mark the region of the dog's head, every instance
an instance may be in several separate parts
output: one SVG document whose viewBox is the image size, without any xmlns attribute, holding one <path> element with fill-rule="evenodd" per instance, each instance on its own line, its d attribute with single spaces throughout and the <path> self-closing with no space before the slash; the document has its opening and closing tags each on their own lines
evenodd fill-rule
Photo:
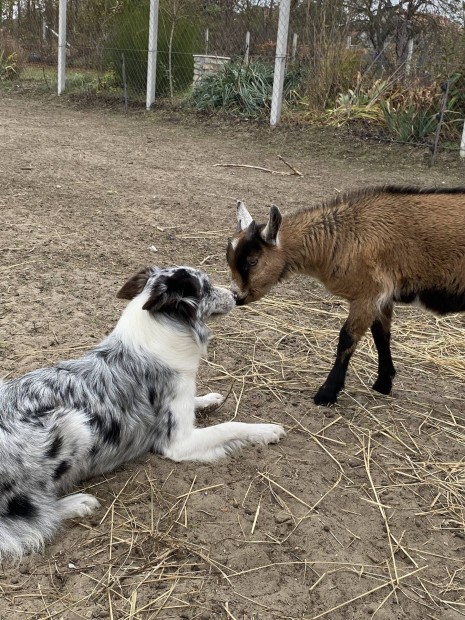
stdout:
<svg viewBox="0 0 465 620">
<path fill-rule="evenodd" d="M 149 267 L 140 271 L 127 281 L 117 294 L 118 298 L 131 300 L 143 293 L 145 298 L 142 308 L 153 314 L 157 313 L 172 319 L 192 325 L 199 322 L 203 322 L 212 315 L 225 314 L 232 310 L 235 304 L 234 296 L 228 289 L 212 285 L 208 277 L 204 272 L 188 267 L 161 268 Z"/>
</svg>

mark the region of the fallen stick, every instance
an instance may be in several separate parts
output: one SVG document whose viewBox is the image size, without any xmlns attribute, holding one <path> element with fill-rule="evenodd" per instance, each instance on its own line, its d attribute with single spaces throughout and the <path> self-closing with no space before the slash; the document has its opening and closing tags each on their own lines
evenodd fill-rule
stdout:
<svg viewBox="0 0 465 620">
<path fill-rule="evenodd" d="M 246 164 L 214 164 L 214 167 L 224 167 L 245 168 L 257 170 L 277 175 L 290 176 L 298 176 L 303 177 L 302 173 L 297 170 L 282 157 L 283 156 L 278 155 L 278 157 L 284 164 L 290 168 L 292 172 L 277 171 L 263 167 L 250 165 Z"/>
<path fill-rule="evenodd" d="M 280 155 L 278 155 L 278 158 L 287 166 L 292 170 L 293 174 L 299 176 L 303 176 L 301 172 L 296 169 L 290 164 Z"/>
<path fill-rule="evenodd" d="M 242 164 L 214 164 L 214 167 L 226 167 L 245 168 L 258 170 L 269 173 L 274 174 L 289 176 L 293 174 L 286 172 L 280 171 L 276 171 L 262 167 L 250 165 Z"/>
</svg>

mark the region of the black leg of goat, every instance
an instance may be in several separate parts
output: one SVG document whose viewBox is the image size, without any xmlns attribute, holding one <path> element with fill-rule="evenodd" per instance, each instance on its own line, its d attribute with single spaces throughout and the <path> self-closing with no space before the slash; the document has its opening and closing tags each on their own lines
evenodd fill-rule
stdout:
<svg viewBox="0 0 465 620">
<path fill-rule="evenodd" d="M 368 329 L 377 319 L 378 311 L 372 301 L 373 298 L 365 299 L 361 298 L 350 303 L 349 315 L 340 332 L 336 355 L 336 360 L 326 380 L 314 397 L 314 402 L 318 405 L 329 405 L 336 402 L 338 393 L 344 386 L 345 378 L 351 357 L 356 348 L 357 344 Z M 384 377 L 386 372 L 385 367 L 389 347 L 383 340 L 383 353 L 382 357 L 383 361 L 382 372 Z M 389 325 L 388 319 L 385 325 Z"/>
<path fill-rule="evenodd" d="M 374 321 L 371 326 L 371 331 L 378 354 L 378 375 L 376 380 L 372 387 L 374 390 L 386 395 L 391 393 L 392 387 L 392 381 L 396 373 L 392 360 L 390 345 L 390 340 L 391 334 L 390 330 L 392 314 L 392 305 L 383 310 L 382 316 Z"/>
<path fill-rule="evenodd" d="M 315 404 L 320 405 L 328 405 L 336 402 L 339 391 L 344 387 L 345 377 L 351 356 L 355 348 L 355 343 L 348 330 L 348 322 L 346 322 L 340 332 L 336 356 L 336 360 L 326 380 L 314 397 Z"/>
</svg>

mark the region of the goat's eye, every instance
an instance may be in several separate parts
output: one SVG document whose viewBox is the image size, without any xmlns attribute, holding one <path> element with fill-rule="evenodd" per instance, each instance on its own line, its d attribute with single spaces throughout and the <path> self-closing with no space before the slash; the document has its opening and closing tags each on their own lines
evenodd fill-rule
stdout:
<svg viewBox="0 0 465 620">
<path fill-rule="evenodd" d="M 252 267 L 257 265 L 258 261 L 258 258 L 256 257 L 250 256 L 252 257 L 248 257 L 247 260 L 248 265 Z"/>
</svg>

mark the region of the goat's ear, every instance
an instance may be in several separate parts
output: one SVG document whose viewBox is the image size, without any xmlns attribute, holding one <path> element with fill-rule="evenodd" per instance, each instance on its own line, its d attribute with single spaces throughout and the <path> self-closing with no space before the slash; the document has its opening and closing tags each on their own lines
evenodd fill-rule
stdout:
<svg viewBox="0 0 465 620">
<path fill-rule="evenodd" d="M 187 320 L 193 320 L 195 319 L 200 298 L 201 288 L 198 279 L 193 276 L 185 269 L 178 269 L 170 276 L 162 276 L 155 281 L 152 287 L 149 298 L 143 306 L 143 310 L 148 310 L 154 312 L 161 312 Z"/>
<path fill-rule="evenodd" d="M 116 296 L 121 299 L 126 299 L 131 300 L 143 291 L 148 280 L 151 271 L 149 267 L 143 269 L 136 274 L 126 282 L 123 286 L 118 292 Z"/>
<path fill-rule="evenodd" d="M 265 242 L 272 244 L 276 244 L 277 237 L 281 224 L 282 220 L 282 216 L 278 208 L 272 204 L 270 212 L 269 219 L 264 229 L 262 230 L 261 235 Z"/>
<path fill-rule="evenodd" d="M 236 210 L 237 220 L 237 232 L 240 232 L 246 230 L 252 222 L 253 220 L 245 205 L 241 200 L 237 200 Z"/>
</svg>

